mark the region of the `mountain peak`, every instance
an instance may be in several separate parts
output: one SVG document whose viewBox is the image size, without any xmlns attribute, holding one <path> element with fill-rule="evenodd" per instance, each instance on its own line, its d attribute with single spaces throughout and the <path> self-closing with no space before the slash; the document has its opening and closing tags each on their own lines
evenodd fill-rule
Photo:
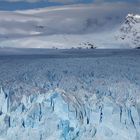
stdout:
<svg viewBox="0 0 140 140">
<path fill-rule="evenodd" d="M 130 23 L 128 22 L 134 23 L 132 24 L 139 23 L 140 21 L 140 15 L 136 14 L 138 15 L 130 14 L 128 14 L 126 18 L 126 22 L 124 23 Z"/>
<path fill-rule="evenodd" d="M 134 48 L 136 48 L 140 47 L 140 15 L 136 14 L 137 15 L 132 14 L 128 14 L 125 19 L 124 23 L 122 24 L 120 28 L 118 37 L 120 41 L 121 40 L 124 43 L 129 45 L 130 46 Z"/>
</svg>

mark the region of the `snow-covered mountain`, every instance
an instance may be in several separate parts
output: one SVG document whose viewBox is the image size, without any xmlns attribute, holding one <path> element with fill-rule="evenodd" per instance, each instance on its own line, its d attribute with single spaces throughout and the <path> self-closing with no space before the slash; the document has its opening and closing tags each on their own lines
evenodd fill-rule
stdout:
<svg viewBox="0 0 140 140">
<path fill-rule="evenodd" d="M 114 38 L 116 32 L 119 31 L 121 24 L 124 20 L 127 14 L 132 11 L 123 7 L 125 9 L 123 12 L 116 9 L 119 7 L 112 8 L 110 9 L 108 4 L 104 5 L 104 9 L 101 5 L 95 5 L 89 4 L 87 5 L 80 5 L 53 7 L 38 9 L 19 11 L 0 11 L 0 47 L 15 47 L 22 48 L 20 47 L 29 48 L 76 48 L 81 47 L 88 48 L 92 47 L 101 48 L 129 48 L 130 46 Z M 129 39 L 129 42 L 133 42 L 133 40 L 138 40 L 139 43 L 139 37 L 133 39 Z M 134 25 L 132 30 L 139 29 L 138 27 L 134 27 L 135 25 L 139 27 L 138 23 Z M 135 13 L 139 12 L 139 10 L 135 10 L 137 11 L 133 11 Z"/>
<path fill-rule="evenodd" d="M 140 15 L 127 14 L 129 15 L 126 17 L 125 21 L 121 27 L 119 32 L 118 39 L 122 41 L 123 42 L 127 43 L 130 47 L 134 47 L 135 48 L 140 47 Z"/>
</svg>

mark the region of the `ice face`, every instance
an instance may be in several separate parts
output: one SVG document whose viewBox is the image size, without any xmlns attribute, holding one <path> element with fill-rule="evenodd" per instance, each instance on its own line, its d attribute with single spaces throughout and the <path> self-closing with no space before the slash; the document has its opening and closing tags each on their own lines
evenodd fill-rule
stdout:
<svg viewBox="0 0 140 140">
<path fill-rule="evenodd" d="M 42 58 L 35 59 L 29 58 L 11 59 L 7 58 L 0 59 L 0 139 L 5 140 L 74 140 L 140 140 L 140 134 L 140 76 L 139 72 L 140 68 L 139 61 L 139 51 L 131 50 L 128 54 L 118 55 L 117 56 L 115 51 L 111 54 L 104 52 L 104 55 L 99 57 L 73 58 Z"/>
</svg>

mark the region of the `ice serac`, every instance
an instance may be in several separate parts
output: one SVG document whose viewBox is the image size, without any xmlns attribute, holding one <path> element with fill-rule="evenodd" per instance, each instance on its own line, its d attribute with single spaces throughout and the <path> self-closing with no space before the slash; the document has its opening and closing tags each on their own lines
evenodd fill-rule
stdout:
<svg viewBox="0 0 140 140">
<path fill-rule="evenodd" d="M 125 21 L 122 25 L 120 29 L 119 38 L 121 41 L 126 43 L 131 47 L 136 48 L 140 47 L 140 15 L 128 14 L 128 15 L 125 20 Z"/>
<path fill-rule="evenodd" d="M 126 107 L 118 98 L 118 101 L 113 100 L 113 97 L 110 95 L 99 97 L 98 92 L 88 97 L 86 92 L 78 91 L 83 95 L 76 95 L 69 94 L 64 91 L 56 89 L 45 94 L 33 95 L 28 96 L 30 97 L 23 96 L 21 100 L 19 105 L 13 111 L 7 112 L 2 112 L 0 116 L 1 124 L 0 132 L 0 136 L 7 137 L 8 140 L 20 140 L 18 139 L 27 140 L 32 140 L 30 139 L 39 140 L 45 140 L 47 139 L 52 140 L 56 139 L 65 140 L 73 140 L 71 139 L 79 140 L 83 140 L 87 139 L 92 140 L 102 139 L 115 140 L 115 136 L 121 140 L 127 140 L 131 138 L 131 140 L 138 140 L 139 132 L 140 128 L 139 123 L 139 102 L 136 107 L 132 99 L 127 100 Z M 112 93 L 116 91 L 110 91 Z"/>
</svg>

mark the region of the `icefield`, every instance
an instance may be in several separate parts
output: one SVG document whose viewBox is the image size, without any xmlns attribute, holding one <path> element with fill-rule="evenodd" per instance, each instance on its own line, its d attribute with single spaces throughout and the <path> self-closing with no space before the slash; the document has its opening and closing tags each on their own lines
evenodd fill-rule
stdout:
<svg viewBox="0 0 140 140">
<path fill-rule="evenodd" d="M 0 140 L 140 140 L 140 50 L 91 50 L 55 50 L 53 54 L 48 57 L 44 55 L 31 54 L 27 55 L 16 55 L 0 54 Z"/>
</svg>

